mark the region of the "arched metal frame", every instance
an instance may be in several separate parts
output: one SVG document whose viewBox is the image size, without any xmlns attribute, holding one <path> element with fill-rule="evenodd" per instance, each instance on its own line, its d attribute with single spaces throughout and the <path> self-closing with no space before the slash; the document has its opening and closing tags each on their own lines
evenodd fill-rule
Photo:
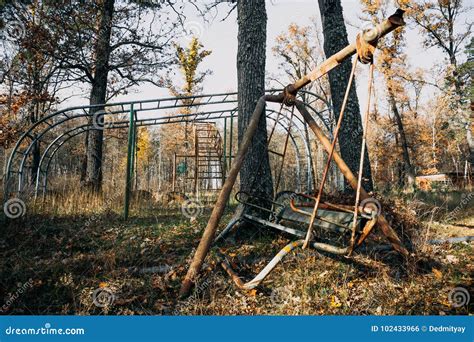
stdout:
<svg viewBox="0 0 474 342">
<path fill-rule="evenodd" d="M 56 131 L 61 125 L 68 124 L 73 120 L 82 120 L 81 124 L 74 127 L 69 131 L 53 139 L 53 142 L 49 144 L 48 151 L 59 142 L 59 147 L 55 149 L 54 154 L 63 143 L 60 142 L 62 137 L 70 135 L 73 130 L 80 130 L 74 136 L 88 130 L 84 124 L 83 119 L 94 119 L 94 114 L 89 113 L 91 109 L 100 110 L 105 117 L 112 117 L 130 112 L 131 109 L 137 113 L 160 110 L 195 107 L 197 113 L 172 115 L 162 117 L 146 119 L 137 119 L 133 122 L 140 126 L 151 125 L 157 125 L 169 123 L 199 120 L 221 119 L 225 117 L 225 113 L 235 110 L 235 104 L 237 100 L 237 92 L 228 93 L 167 98 L 151 100 L 127 102 L 69 108 L 54 113 L 43 118 L 33 125 L 21 136 L 10 155 L 7 165 L 5 187 L 5 201 L 13 194 L 20 194 L 24 188 L 25 182 L 25 166 L 35 143 L 46 143 L 47 135 Z M 305 104 L 324 126 L 329 134 L 331 130 L 331 124 L 328 118 L 323 116 L 327 110 L 318 112 L 309 104 Z M 200 107 L 220 106 L 234 104 L 232 109 L 199 112 Z M 124 128 L 129 126 L 129 120 L 112 123 L 112 128 Z M 317 95 L 310 92 L 301 92 L 314 98 L 318 99 Z M 281 90 L 268 90 L 269 95 Z M 43 154 L 41 163 L 44 163 L 45 154 Z M 302 119 L 295 115 L 302 124 Z M 37 176 L 35 184 L 39 185 Z M 38 174 L 43 171 L 39 167 Z M 107 122 L 104 127 L 109 129 Z M 182 104 L 185 99 L 187 104 Z M 99 125 L 97 129 L 102 129 Z"/>
<path fill-rule="evenodd" d="M 50 165 L 55 155 L 63 145 L 73 138 L 87 131 L 94 130 L 99 130 L 99 128 L 87 124 L 76 127 L 60 135 L 51 142 L 44 151 L 40 159 L 37 174 L 35 188 L 35 199 L 37 196 L 41 185 L 43 197 L 47 190 L 47 184 Z M 306 173 L 306 184 L 307 188 L 314 186 L 313 181 L 311 177 L 310 148 L 304 134 L 299 126 L 295 124 L 293 126 L 296 130 L 304 146 L 306 163 L 307 168 Z M 296 171 L 297 175 L 297 189 L 301 190 L 300 174 L 301 176 L 301 154 L 297 143 L 293 134 L 289 130 L 287 126 L 286 128 L 280 120 L 276 122 L 285 132 L 290 133 L 290 138 L 297 157 Z M 140 127 L 154 125 L 161 125 L 164 123 L 158 124 L 152 122 L 157 118 L 151 118 L 135 122 Z M 128 121 L 114 123 L 106 128 L 108 129 L 116 129 L 128 127 Z M 267 109 L 267 119 L 274 121 L 277 120 L 271 117 L 272 114 L 277 114 L 277 110 Z M 209 120 L 209 113 L 200 113 L 205 117 L 201 118 L 195 118 L 194 121 L 200 121 Z M 222 116 L 218 119 L 231 118 L 233 113 L 238 109 L 229 110 L 230 115 Z M 280 116 L 288 120 L 289 116 L 283 113 Z M 298 122 L 302 124 L 301 118 L 295 117 Z M 46 162 L 46 168 L 42 168 Z M 60 139 L 65 138 L 64 141 Z"/>
</svg>

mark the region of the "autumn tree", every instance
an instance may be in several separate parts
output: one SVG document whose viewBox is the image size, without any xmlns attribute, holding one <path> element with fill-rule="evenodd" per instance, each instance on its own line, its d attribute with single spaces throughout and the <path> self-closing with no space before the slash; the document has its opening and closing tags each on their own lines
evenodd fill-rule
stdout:
<svg viewBox="0 0 474 342">
<path fill-rule="evenodd" d="M 203 49 L 203 46 L 197 37 L 192 37 L 188 46 L 187 47 L 183 47 L 175 43 L 174 45 L 176 52 L 177 63 L 183 76 L 184 82 L 180 88 L 176 85 L 171 83 L 169 86 L 172 94 L 175 96 L 187 96 L 196 95 L 202 91 L 202 87 L 201 85 L 205 77 L 211 74 L 211 70 L 198 71 L 198 68 L 204 59 L 212 53 L 211 51 Z"/>
<path fill-rule="evenodd" d="M 145 82 L 160 86 L 164 85 L 160 71 L 168 68 L 173 62 L 172 54 L 168 48 L 178 26 L 167 12 L 172 3 L 150 2 L 124 2 L 112 0 L 99 0 L 92 2 L 70 2 L 54 7 L 55 15 L 48 24 L 54 28 L 55 35 L 53 39 L 55 45 L 48 53 L 61 62 L 61 66 L 75 77 L 75 81 L 86 83 L 90 86 L 89 103 L 94 106 L 89 113 L 99 117 L 93 122 L 101 122 L 100 117 L 103 113 L 102 107 L 96 105 L 105 104 L 111 97 L 125 93 L 132 87 Z M 86 136 L 87 155 L 85 183 L 95 190 L 100 190 L 102 177 L 102 150 L 103 130 L 93 130 Z"/>
<path fill-rule="evenodd" d="M 472 123 L 466 107 L 468 102 L 464 95 L 465 84 L 462 79 L 460 67 L 460 57 L 463 52 L 467 40 L 471 36 L 472 30 L 472 21 L 463 26 L 465 19 L 462 17 L 467 17 L 470 8 L 466 2 L 461 0 L 445 0 L 441 1 L 427 0 L 419 0 L 410 2 L 405 1 L 401 4 L 408 10 L 411 17 L 419 28 L 423 36 L 423 42 L 426 48 L 436 48 L 443 52 L 448 62 L 444 70 L 445 74 L 446 88 L 445 94 L 452 98 L 453 106 L 457 106 L 458 117 L 463 121 L 458 124 L 465 126 L 465 132 L 468 149 L 466 160 L 473 160 L 474 151 L 473 146 L 469 144 L 469 139 Z"/>
<path fill-rule="evenodd" d="M 207 76 L 211 74 L 211 70 L 200 70 L 200 66 L 204 59 L 211 54 L 211 50 L 206 50 L 197 37 L 192 37 L 188 45 L 184 46 L 174 43 L 176 62 L 176 68 L 182 78 L 182 81 L 177 81 L 174 75 L 168 78 L 166 83 L 170 91 L 173 96 L 182 97 L 181 101 L 184 107 L 178 110 L 177 114 L 191 114 L 192 110 L 191 104 L 193 100 L 186 97 L 202 94 L 202 84 Z M 160 157 L 160 161 L 167 161 L 169 170 L 173 162 L 173 154 L 175 153 L 184 155 L 191 154 L 191 148 L 194 142 L 194 138 L 190 131 L 188 120 L 183 123 L 168 124 L 160 128 L 158 145 Z M 185 163 L 188 163 L 186 158 Z"/>
<path fill-rule="evenodd" d="M 381 38 L 377 44 L 378 52 L 376 59 L 377 68 L 383 76 L 385 84 L 388 105 L 397 129 L 397 142 L 401 149 L 401 167 L 399 184 L 413 190 L 415 182 L 415 170 L 410 157 L 411 152 L 403 118 L 404 112 L 412 110 L 406 89 L 407 69 L 407 57 L 403 50 L 406 46 L 404 35 L 404 28 L 396 29 L 391 35 Z M 364 10 L 372 24 L 379 24 L 386 16 L 386 7 L 388 3 L 384 1 L 361 0 Z"/>
<path fill-rule="evenodd" d="M 29 3 L 23 2 L 11 3 L 4 7 L 2 13 L 3 26 L 1 42 L 4 48 L 1 53 L 2 87 L 2 96 L 5 100 L 0 105 L 2 116 L 8 116 L 10 126 L 16 127 L 16 131 L 33 124 L 46 115 L 61 102 L 58 93 L 67 87 L 67 76 L 65 71 L 60 68 L 60 63 L 45 52 L 51 43 L 51 32 L 45 24 L 50 14 L 48 7 L 37 1 Z M 35 179 L 40 157 L 40 143 L 35 141 L 32 150 L 31 182 Z M 8 139 L 10 144 L 12 139 L 16 140 L 19 136 L 15 136 Z M 4 131 L 9 130 L 5 126 Z"/>
</svg>

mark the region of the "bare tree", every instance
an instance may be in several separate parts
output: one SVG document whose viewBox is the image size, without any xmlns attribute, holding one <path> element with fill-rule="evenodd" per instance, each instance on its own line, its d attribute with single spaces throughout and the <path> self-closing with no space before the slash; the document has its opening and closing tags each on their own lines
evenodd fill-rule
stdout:
<svg viewBox="0 0 474 342">
<path fill-rule="evenodd" d="M 83 82 L 90 85 L 89 105 L 100 105 L 116 95 L 125 93 L 132 87 L 144 82 L 148 82 L 158 86 L 165 86 L 161 71 L 170 67 L 174 60 L 169 44 L 179 26 L 167 12 L 172 3 L 152 2 L 128 2 L 112 0 L 98 0 L 93 2 L 71 2 L 59 7 L 54 7 L 55 16 L 51 18 L 50 25 L 54 26 L 56 35 L 56 46 L 50 48 L 51 55 L 61 62 L 61 67 L 67 70 L 75 81 Z M 86 135 L 87 156 L 84 182 L 94 190 L 100 190 L 102 177 L 102 150 L 103 130 L 93 130 Z M 101 123 L 102 107 L 96 106 L 91 111 L 92 116 L 97 115 L 98 117 L 90 120 Z M 71 19 L 67 21 L 61 19 L 66 17 Z"/>
</svg>

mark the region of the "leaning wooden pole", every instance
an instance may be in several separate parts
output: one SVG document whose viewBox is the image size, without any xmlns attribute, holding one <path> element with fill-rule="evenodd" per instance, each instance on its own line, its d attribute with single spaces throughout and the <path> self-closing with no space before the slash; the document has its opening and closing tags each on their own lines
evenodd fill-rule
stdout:
<svg viewBox="0 0 474 342">
<path fill-rule="evenodd" d="M 199 244 L 187 273 L 181 287 L 180 296 L 186 296 L 189 292 L 208 252 L 215 235 L 217 228 L 227 203 L 248 149 L 250 146 L 253 138 L 258 126 L 259 121 L 265 109 L 265 105 L 266 101 L 281 102 L 282 98 L 280 95 L 267 95 L 261 97 L 258 101 L 242 140 L 242 142 L 232 164 L 226 180 L 223 185 Z"/>
<path fill-rule="evenodd" d="M 182 283 L 179 296 L 183 297 L 188 295 L 213 241 L 216 231 L 245 156 L 254 136 L 261 116 L 265 108 L 265 101 L 278 102 L 284 102 L 288 104 L 293 104 L 297 91 L 306 85 L 312 82 L 326 74 L 358 51 L 357 43 L 353 43 L 332 56 L 322 63 L 322 64 L 293 84 L 286 87 L 284 92 L 276 96 L 268 95 L 260 98 L 253 113 L 234 161 L 231 166 L 228 177 L 225 181 L 199 244 L 187 273 Z M 369 30 L 364 31 L 361 35 L 361 41 L 366 45 L 375 46 L 379 38 L 391 32 L 401 25 L 404 25 L 403 16 L 404 11 L 398 9 L 395 13 L 386 20 Z M 406 254 L 406 250 L 403 246 L 398 249 L 402 254 Z M 392 240 L 399 240 L 395 233 L 392 231 L 395 235 Z"/>
</svg>

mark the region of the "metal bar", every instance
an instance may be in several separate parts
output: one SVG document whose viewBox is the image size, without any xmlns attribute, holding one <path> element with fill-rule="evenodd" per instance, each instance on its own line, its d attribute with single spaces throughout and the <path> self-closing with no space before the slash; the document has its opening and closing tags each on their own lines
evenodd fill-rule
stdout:
<svg viewBox="0 0 474 342">
<path fill-rule="evenodd" d="M 292 84 L 292 90 L 297 91 L 304 87 L 306 85 L 326 74 L 340 64 L 345 60 L 355 54 L 357 50 L 356 43 L 352 43 L 326 60 L 320 65 L 303 77 Z M 378 39 L 386 35 L 401 26 L 405 24 L 403 20 L 403 15 L 404 11 L 398 8 L 395 13 L 386 20 L 369 30 L 364 31 L 360 37 L 368 43 L 376 43 Z"/>
<path fill-rule="evenodd" d="M 294 105 L 292 108 L 291 115 L 285 141 L 282 155 L 282 159 L 280 164 L 280 168 L 278 174 L 275 187 L 275 193 L 279 192 L 278 191 L 281 178 L 287 150 L 288 143 L 293 122 L 294 110 Z"/>
<path fill-rule="evenodd" d="M 350 250 L 349 254 L 351 254 L 354 248 L 355 244 L 355 237 L 357 225 L 358 208 L 360 199 L 360 190 L 362 183 L 362 178 L 364 162 L 365 148 L 367 138 L 368 120 L 370 109 L 370 103 L 372 91 L 372 83 L 373 79 L 374 65 L 372 61 L 369 68 L 368 95 L 366 110 L 364 116 L 363 133 L 361 151 L 359 166 L 358 180 L 355 203 L 354 208 L 354 215 L 352 229 L 350 245 Z"/>
<path fill-rule="evenodd" d="M 134 172 L 135 166 L 136 146 L 136 136 L 137 132 L 136 130 L 135 115 L 134 113 L 133 128 L 132 135 L 133 133 L 132 140 L 132 150 L 131 169 L 131 191 L 133 191 L 134 179 L 135 175 Z"/>
<path fill-rule="evenodd" d="M 231 167 L 232 161 L 233 155 L 234 157 L 233 150 L 233 126 L 234 116 L 234 112 L 231 112 L 230 121 L 230 130 L 229 149 L 229 168 Z"/>
<path fill-rule="evenodd" d="M 347 85 L 345 94 L 342 105 L 340 111 L 338 121 L 329 153 L 328 159 L 324 169 L 320 186 L 308 228 L 303 249 L 306 248 L 311 238 L 313 224 L 316 217 L 319 205 L 323 191 L 326 179 L 329 171 L 338 137 L 338 135 L 341 125 L 349 95 L 353 80 L 357 64 L 358 59 L 356 58 L 353 64 L 349 80 Z"/>
<path fill-rule="evenodd" d="M 275 120 L 275 122 L 273 126 L 267 139 L 267 145 L 269 145 L 273 136 L 274 132 L 278 122 L 279 122 L 279 118 L 283 109 L 283 103 L 281 103 L 280 108 L 277 114 L 277 116 Z"/>
<path fill-rule="evenodd" d="M 225 271 L 230 275 L 234 282 L 238 287 L 242 289 L 249 290 L 254 288 L 258 286 L 265 278 L 278 264 L 282 259 L 294 249 L 302 245 L 304 241 L 302 240 L 297 240 L 286 245 L 267 265 L 257 276 L 247 283 L 243 283 L 236 273 L 234 272 L 229 264 L 225 258 L 222 260 L 221 264 Z"/>
<path fill-rule="evenodd" d="M 305 234 L 304 232 L 288 227 L 275 223 L 246 214 L 244 214 L 243 217 L 251 221 L 256 222 L 264 226 L 267 226 L 290 234 L 300 238 L 304 238 Z"/>
<path fill-rule="evenodd" d="M 283 157 L 283 154 L 279 152 L 272 150 L 268 149 L 268 152 L 279 156 L 282 157 Z"/>
<path fill-rule="evenodd" d="M 199 138 L 197 132 L 196 126 L 194 126 L 194 133 L 195 153 L 195 158 L 194 177 L 194 191 L 193 191 L 195 196 L 197 195 L 198 187 L 198 171 L 199 165 L 198 167 L 199 159 Z"/>
</svg>

